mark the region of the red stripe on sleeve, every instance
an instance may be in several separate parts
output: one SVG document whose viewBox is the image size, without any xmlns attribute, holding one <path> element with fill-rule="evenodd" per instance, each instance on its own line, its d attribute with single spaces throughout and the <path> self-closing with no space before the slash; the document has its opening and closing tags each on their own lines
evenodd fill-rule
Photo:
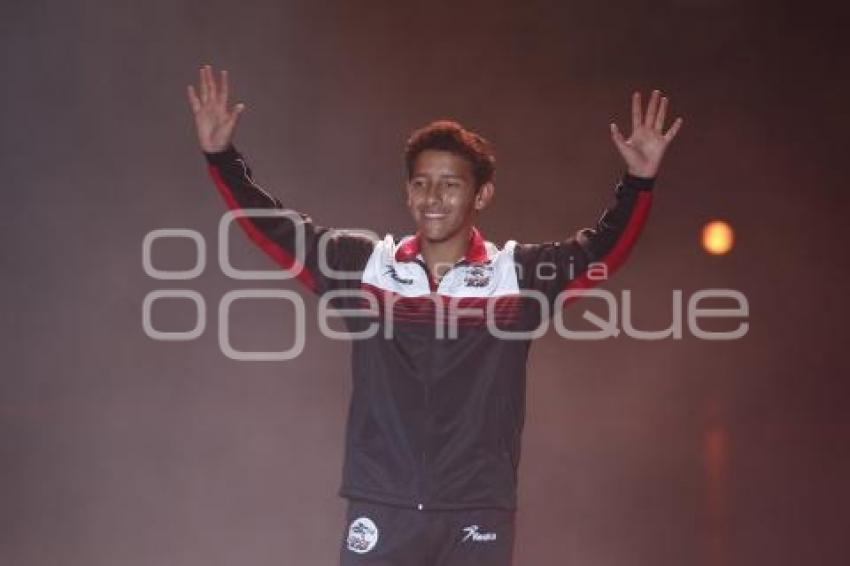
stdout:
<svg viewBox="0 0 850 566">
<path fill-rule="evenodd" d="M 620 267 L 627 257 L 635 243 L 648 216 L 652 201 L 652 191 L 644 190 L 639 192 L 634 209 L 620 237 L 610 251 L 600 260 L 593 263 L 604 263 L 607 267 L 607 272 L 609 276 Z M 599 279 L 589 279 L 586 271 L 568 283 L 563 290 L 574 289 L 587 289 L 599 283 Z M 581 297 L 572 296 L 565 301 L 564 306 Z"/>
<path fill-rule="evenodd" d="M 298 271 L 296 277 L 311 290 L 315 292 L 317 288 L 315 278 L 311 272 L 297 262 L 295 257 L 287 250 L 266 236 L 256 225 L 250 216 L 240 216 L 237 220 L 250 238 L 282 267 L 287 270 Z M 232 190 L 223 179 L 216 165 L 209 164 L 208 169 L 225 201 L 229 208 L 233 210 L 241 210 L 242 208 L 234 196 Z"/>
</svg>

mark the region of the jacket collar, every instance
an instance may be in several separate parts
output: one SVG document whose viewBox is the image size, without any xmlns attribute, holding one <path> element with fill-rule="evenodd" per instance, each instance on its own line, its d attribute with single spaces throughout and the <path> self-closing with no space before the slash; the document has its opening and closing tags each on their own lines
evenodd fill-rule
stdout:
<svg viewBox="0 0 850 566">
<path fill-rule="evenodd" d="M 484 238 L 478 229 L 473 226 L 469 243 L 463 259 L 473 263 L 481 263 L 487 261 L 487 253 Z M 418 232 L 413 236 L 408 238 L 400 243 L 396 251 L 395 256 L 396 261 L 411 261 L 417 258 L 420 254 L 420 233 Z"/>
</svg>

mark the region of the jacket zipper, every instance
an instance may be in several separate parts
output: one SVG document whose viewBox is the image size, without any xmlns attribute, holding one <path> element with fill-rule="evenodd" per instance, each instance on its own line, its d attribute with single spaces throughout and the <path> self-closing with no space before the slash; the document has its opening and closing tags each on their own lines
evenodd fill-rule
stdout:
<svg viewBox="0 0 850 566">
<path fill-rule="evenodd" d="M 424 501 L 427 490 L 426 486 L 427 478 L 426 467 L 427 453 L 426 449 L 427 441 L 430 431 L 429 398 L 429 387 L 427 383 L 425 385 L 424 414 L 425 424 L 424 422 L 423 445 L 421 454 L 420 473 L 422 474 L 420 500 L 417 507 L 420 511 L 424 509 Z"/>
<path fill-rule="evenodd" d="M 421 477 L 420 500 L 417 504 L 417 509 L 421 511 L 425 508 L 423 501 L 427 493 L 426 484 L 427 477 L 426 470 L 427 452 L 425 446 L 427 446 L 427 439 L 430 432 L 429 394 L 429 386 L 427 380 L 425 384 L 424 407 L 424 419 L 425 417 L 423 440 L 423 447 L 421 453 L 420 469 Z M 448 274 L 453 269 L 464 262 L 464 258 L 462 258 L 446 271 L 441 278 L 440 282 L 436 281 L 432 276 L 425 262 L 421 261 L 418 262 L 425 272 L 429 283 L 430 292 L 437 292 L 440 283 Z M 429 374 L 433 374 L 433 352 L 432 356 L 429 360 Z M 441 306 L 434 308 L 443 308 Z"/>
</svg>

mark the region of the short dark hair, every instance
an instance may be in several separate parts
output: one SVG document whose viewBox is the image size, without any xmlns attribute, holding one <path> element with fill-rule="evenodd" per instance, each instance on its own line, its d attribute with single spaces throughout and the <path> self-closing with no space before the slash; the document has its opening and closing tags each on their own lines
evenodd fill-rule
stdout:
<svg viewBox="0 0 850 566">
<path fill-rule="evenodd" d="M 491 144 L 480 135 L 465 128 L 457 122 L 450 120 L 437 120 L 413 132 L 406 144 L 405 157 L 409 178 L 413 175 L 415 161 L 419 154 L 426 150 L 437 150 L 448 151 L 462 156 L 471 163 L 477 188 L 492 180 L 495 169 L 495 158 Z"/>
</svg>

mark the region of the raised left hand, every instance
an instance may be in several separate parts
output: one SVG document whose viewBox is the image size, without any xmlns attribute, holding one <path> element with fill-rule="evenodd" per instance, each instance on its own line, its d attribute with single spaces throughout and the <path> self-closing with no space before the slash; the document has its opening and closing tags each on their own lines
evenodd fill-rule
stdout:
<svg viewBox="0 0 850 566">
<path fill-rule="evenodd" d="M 658 90 L 653 90 L 646 110 L 646 115 L 642 117 L 641 92 L 635 92 L 632 97 L 632 131 L 628 139 L 624 137 L 615 123 L 610 124 L 612 139 L 627 165 L 627 170 L 631 175 L 648 178 L 654 178 L 657 174 L 664 153 L 678 132 L 683 122 L 681 117 L 676 119 L 666 133 L 662 132 L 667 111 L 668 101 L 667 97 L 662 97 Z"/>
</svg>

